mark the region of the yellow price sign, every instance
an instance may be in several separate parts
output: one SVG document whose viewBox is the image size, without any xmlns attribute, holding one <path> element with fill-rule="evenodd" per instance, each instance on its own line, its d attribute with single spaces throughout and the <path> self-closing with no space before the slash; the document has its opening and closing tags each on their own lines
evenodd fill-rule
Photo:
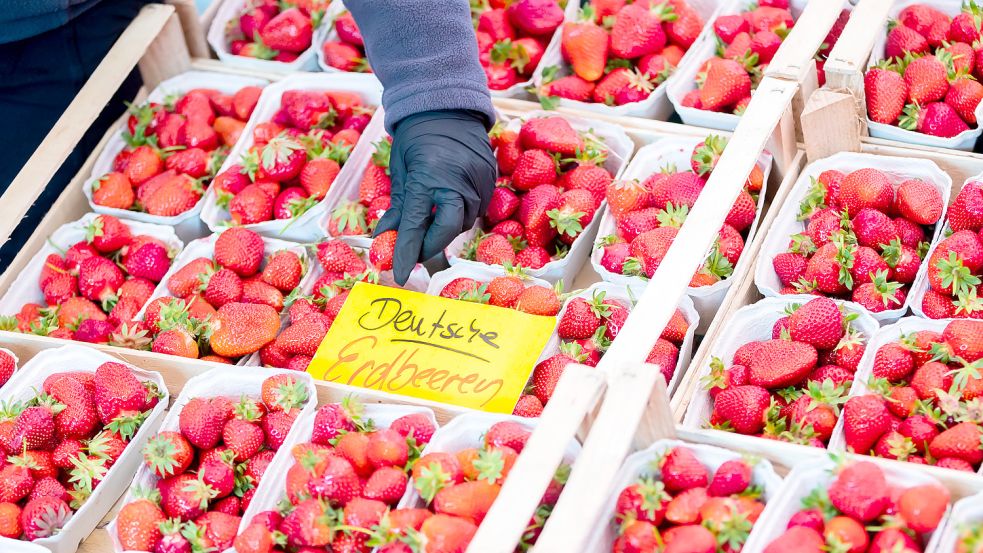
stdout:
<svg viewBox="0 0 983 553">
<path fill-rule="evenodd" d="M 355 285 L 309 366 L 308 371 L 316 379 L 499 413 L 510 413 L 522 392 L 535 362 L 549 339 L 556 324 L 555 318 L 530 315 L 513 310 L 434 296 L 361 282 Z"/>
</svg>

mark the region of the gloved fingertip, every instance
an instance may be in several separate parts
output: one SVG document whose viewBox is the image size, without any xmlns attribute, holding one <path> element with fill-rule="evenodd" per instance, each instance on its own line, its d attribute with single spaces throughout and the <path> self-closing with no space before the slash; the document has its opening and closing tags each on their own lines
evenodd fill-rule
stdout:
<svg viewBox="0 0 983 553">
<path fill-rule="evenodd" d="M 373 237 L 377 236 L 389 230 L 398 230 L 401 219 L 401 214 L 398 210 L 389 209 L 385 213 L 379 220 L 373 233 Z"/>
</svg>

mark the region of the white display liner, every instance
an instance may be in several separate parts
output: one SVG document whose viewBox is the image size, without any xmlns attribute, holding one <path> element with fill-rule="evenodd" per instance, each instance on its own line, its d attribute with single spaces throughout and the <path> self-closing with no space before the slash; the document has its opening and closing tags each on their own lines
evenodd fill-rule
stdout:
<svg viewBox="0 0 983 553">
<path fill-rule="evenodd" d="M 290 73 L 317 70 L 317 62 L 315 57 L 316 39 L 318 33 L 322 27 L 328 24 L 328 20 L 323 18 L 320 27 L 313 29 L 312 43 L 310 47 L 301 53 L 295 61 L 289 63 L 270 60 L 264 60 L 235 55 L 229 51 L 226 35 L 226 29 L 240 14 L 247 4 L 248 0 L 226 0 L 221 3 L 216 11 L 214 18 L 206 34 L 207 41 L 222 62 L 231 66 L 262 72 Z"/>
<path fill-rule="evenodd" d="M 14 372 L 11 377 L 8 381 L 13 379 L 14 375 L 16 375 L 20 369 L 20 361 L 17 355 L 12 351 L 6 348 L 0 347 L 0 352 L 4 352 L 13 358 L 15 367 Z M 0 390 L 2 390 L 6 383 L 0 385 Z"/>
<path fill-rule="evenodd" d="M 612 546 L 617 537 L 615 519 L 617 499 L 621 491 L 644 475 L 656 473 L 651 468 L 651 461 L 677 447 L 684 447 L 692 451 L 700 462 L 710 471 L 715 472 L 727 461 L 746 458 L 741 453 L 709 445 L 689 443 L 670 439 L 663 439 L 657 441 L 650 446 L 627 457 L 621 467 L 607 496 L 604 509 L 599 519 L 606 523 L 597 527 L 591 536 L 587 551 L 599 553 L 611 551 Z M 765 459 L 758 459 L 753 463 L 751 485 L 761 486 L 763 499 L 766 503 L 773 500 L 779 495 L 782 484 L 782 478 L 778 476 L 770 462 Z M 754 529 L 760 524 L 759 520 Z"/>
<path fill-rule="evenodd" d="M 529 274 L 553 283 L 562 281 L 566 289 L 570 287 L 583 264 L 589 256 L 598 227 L 606 206 L 606 202 L 602 202 L 591 221 L 574 241 L 564 259 L 550 261 L 541 268 L 528 270 Z M 591 132 L 604 143 L 608 150 L 608 156 L 603 166 L 616 179 L 620 178 L 626 167 L 634 149 L 634 143 L 621 128 L 613 124 L 567 115 L 562 115 L 577 132 Z M 459 256 L 466 242 L 472 239 L 484 222 L 480 218 L 470 230 L 457 236 L 445 250 L 445 255 L 451 265 L 460 264 L 479 266 L 487 266 L 483 263 L 464 259 Z M 506 128 L 519 133 L 523 121 L 535 118 L 554 117 L 559 115 L 546 111 L 532 111 L 519 118 L 508 121 Z"/>
<path fill-rule="evenodd" d="M 713 34 L 712 22 L 719 13 L 727 13 L 727 5 L 735 0 L 688 0 L 687 4 L 696 10 L 704 20 L 704 25 L 699 36 L 685 53 L 678 66 L 669 78 L 658 85 L 645 100 L 617 106 L 609 106 L 603 103 L 583 102 L 559 97 L 558 107 L 588 111 L 608 116 L 635 117 L 658 120 L 667 120 L 672 113 L 673 107 L 669 97 L 669 92 L 673 87 L 672 83 L 689 74 L 695 75 L 701 61 L 699 48 L 707 36 L 712 38 Z M 546 67 L 558 66 L 557 78 L 572 74 L 572 70 L 567 62 L 563 59 L 560 42 L 560 32 L 544 54 L 540 64 L 533 76 L 533 82 L 537 91 L 543 84 L 543 73 Z M 568 16 L 568 21 L 573 21 L 576 16 Z M 571 0 L 570 4 L 579 4 Z"/>
<path fill-rule="evenodd" d="M 846 174 L 862 168 L 873 168 L 881 170 L 891 178 L 895 187 L 907 178 L 919 178 L 935 186 L 940 192 L 944 208 L 939 221 L 935 226 L 934 234 L 926 237 L 935 242 L 940 235 L 945 217 L 952 184 L 951 178 L 932 161 L 921 159 L 893 157 L 847 152 L 841 152 L 809 164 L 800 174 L 777 216 L 762 245 L 755 268 L 754 281 L 760 293 L 767 297 L 780 296 L 781 284 L 772 264 L 773 258 L 778 254 L 786 251 L 791 235 L 805 231 L 806 223 L 796 220 L 800 203 L 809 191 L 811 178 L 817 178 L 824 170 L 838 170 Z M 905 314 L 912 299 L 910 293 L 901 308 L 871 314 L 881 324 L 888 324 L 897 320 Z M 918 281 L 918 276 L 912 286 L 913 290 Z"/>
<path fill-rule="evenodd" d="M 738 310 L 711 346 L 706 365 L 690 368 L 698 372 L 692 377 L 699 380 L 710 373 L 710 356 L 719 358 L 729 367 L 734 354 L 740 347 L 749 342 L 771 339 L 773 324 L 785 315 L 785 308 L 792 304 L 803 304 L 816 297 L 808 295 L 788 295 L 775 298 L 766 298 Z M 804 451 L 822 451 L 812 447 L 775 440 L 768 440 L 732 432 L 703 428 L 713 412 L 713 400 L 708 392 L 699 386 L 686 411 L 681 427 L 687 430 L 708 433 L 724 438 L 738 448 L 748 440 L 755 440 L 758 445 L 764 444 L 788 456 L 800 455 Z M 832 300 L 850 313 L 858 315 L 851 325 L 864 336 L 868 344 L 866 351 L 870 351 L 870 343 L 879 327 L 877 321 L 857 304 L 840 300 Z M 832 437 L 827 449 L 834 450 Z"/>
<path fill-rule="evenodd" d="M 480 412 L 469 412 L 458 416 L 442 427 L 438 429 L 427 446 L 423 450 L 421 456 L 436 452 L 455 453 L 466 448 L 481 448 L 484 444 L 483 437 L 494 423 L 505 421 L 513 421 L 531 431 L 538 425 L 538 419 Z M 426 503 L 419 495 L 414 486 L 412 477 L 409 481 L 407 493 L 399 503 L 397 508 L 426 508 Z M 571 465 L 581 450 L 581 444 L 576 439 L 572 439 L 564 449 L 563 463 Z"/>
<path fill-rule="evenodd" d="M 125 121 L 110 138 L 94 163 L 90 176 L 83 187 L 83 191 L 93 211 L 133 220 L 171 226 L 182 240 L 188 241 L 205 235 L 207 231 L 199 217 L 204 199 L 204 195 L 192 209 L 178 215 L 168 217 L 151 215 L 147 213 L 124 209 L 111 208 L 95 204 L 92 199 L 92 185 L 100 178 L 113 170 L 114 159 L 126 146 L 122 133 L 128 128 Z M 146 102 L 163 102 L 166 96 L 177 93 L 182 94 L 192 89 L 201 88 L 215 89 L 227 94 L 232 94 L 246 86 L 266 86 L 269 82 L 260 78 L 224 73 L 215 73 L 200 71 L 189 71 L 161 82 L 148 96 Z"/>
<path fill-rule="evenodd" d="M 305 384 L 308 391 L 309 399 L 298 415 L 284 441 L 267 468 L 286 463 L 291 459 L 292 446 L 301 442 L 302 429 L 312 427 L 317 401 L 317 393 L 310 375 L 304 372 L 275 369 L 256 368 L 248 371 L 235 367 L 219 366 L 187 381 L 160 426 L 160 431 L 179 431 L 179 417 L 182 410 L 192 398 L 202 398 L 222 396 L 238 399 L 243 393 L 259 400 L 262 382 L 267 378 L 279 374 L 289 374 Z M 133 491 L 138 487 L 152 489 L 160 479 L 142 461 L 120 506 L 124 506 L 133 500 Z M 269 472 L 265 472 L 255 495 L 266 494 L 268 488 L 282 486 L 283 482 L 273 478 L 268 478 Z M 115 516 L 106 528 L 116 553 L 124 552 L 116 533 L 117 520 Z M 239 526 L 240 530 L 246 526 L 244 517 Z M 112 497 L 118 498 L 118 493 Z"/>
<path fill-rule="evenodd" d="M 785 479 L 777 497 L 769 501 L 757 522 L 743 550 L 747 552 L 760 552 L 783 533 L 791 516 L 801 509 L 801 500 L 813 490 L 822 487 L 827 488 L 835 479 L 831 473 L 836 464 L 827 457 L 819 457 L 802 461 L 794 466 Z M 926 484 L 932 484 L 943 487 L 935 478 L 916 469 L 885 463 L 877 463 L 884 472 L 888 485 L 905 488 Z M 940 532 L 929 533 L 925 551 L 932 551 L 937 544 Z M 849 457 L 850 461 L 859 461 L 863 458 Z"/>
<path fill-rule="evenodd" d="M 975 495 L 963 498 L 954 504 L 948 515 L 943 521 L 940 527 L 936 532 L 937 538 L 933 540 L 936 545 L 935 549 L 925 549 L 931 553 L 954 553 L 959 533 L 959 525 L 966 523 L 978 525 L 983 524 L 983 491 Z"/>
<path fill-rule="evenodd" d="M 86 234 L 85 227 L 97 217 L 97 213 L 87 213 L 81 219 L 61 226 L 48 239 L 20 273 L 0 300 L 0 314 L 13 314 L 18 312 L 25 303 L 47 304 L 38 282 L 46 259 L 49 254 L 56 253 L 60 254 L 74 244 L 85 240 Z M 128 227 L 133 235 L 148 235 L 162 240 L 171 252 L 181 252 L 184 246 L 171 227 L 123 219 L 122 223 Z M 171 261 L 171 270 L 181 254 L 177 253 Z M 62 249 L 60 253 L 56 247 Z"/>
<path fill-rule="evenodd" d="M 163 396 L 152 410 L 131 441 L 86 502 L 69 520 L 57 535 L 29 542 L 0 537 L 0 549 L 5 553 L 41 553 L 49 550 L 54 553 L 70 553 L 76 551 L 80 542 L 88 537 L 114 505 L 119 496 L 126 488 L 143 460 L 142 451 L 143 445 L 150 436 L 157 431 L 169 403 L 169 395 L 163 379 L 159 373 L 142 370 L 117 358 L 85 346 L 72 344 L 53 349 L 45 350 L 39 353 L 23 366 L 0 391 L 0 397 L 4 400 L 25 400 L 33 397 L 45 379 L 52 374 L 74 371 L 94 373 L 97 367 L 106 362 L 116 362 L 129 366 L 141 381 L 150 381 L 156 384 Z"/>
<path fill-rule="evenodd" d="M 682 65 L 669 81 L 666 94 L 676 112 L 685 124 L 730 131 L 735 129 L 741 117 L 732 113 L 718 112 L 682 106 L 682 101 L 687 93 L 696 89 L 696 77 L 705 61 L 715 56 L 716 46 L 716 37 L 711 20 L 700 37 L 687 54 L 688 64 Z M 745 0 L 730 0 L 721 3 L 720 9 L 714 14 L 714 18 L 724 15 L 736 15 L 745 10 L 749 2 Z M 809 0 L 791 0 L 790 7 L 796 23 Z M 843 7 L 848 10 L 853 7 L 847 2 Z"/>
<path fill-rule="evenodd" d="M 289 90 L 334 91 L 354 92 L 360 95 L 365 105 L 376 107 L 381 104 L 382 86 L 373 74 L 335 73 L 330 74 L 298 73 L 289 76 L 265 88 L 249 122 L 243 132 L 242 137 L 233 148 L 219 172 L 223 172 L 239 162 L 240 158 L 253 144 L 253 131 L 258 124 L 269 121 L 279 110 L 281 98 L 284 92 Z M 335 205 L 337 193 L 333 185 L 325 198 L 298 217 L 291 219 L 272 220 L 243 226 L 265 236 L 306 242 L 315 240 L 323 234 L 317 226 L 317 222 L 325 211 L 327 205 Z M 229 212 L 216 205 L 217 196 L 210 186 L 204 198 L 201 218 L 214 233 L 231 224 Z M 347 174 L 366 154 L 358 152 L 368 149 L 371 156 L 371 145 L 365 140 L 360 139 L 336 178 L 336 182 Z M 381 117 L 381 112 L 373 114 L 373 119 Z"/>
<path fill-rule="evenodd" d="M 559 58 L 562 24 L 558 27 L 544 51 L 539 64 L 528 79 L 517 83 L 506 89 L 500 90 L 490 90 L 492 97 L 515 98 L 525 98 L 529 96 L 527 89 L 542 72 L 548 59 Z M 327 41 L 339 40 L 338 35 L 334 27 L 334 20 L 347 10 L 342 0 L 337 0 L 329 6 L 325 16 L 325 24 L 315 33 L 314 40 L 318 69 L 325 72 L 343 72 L 327 64 L 324 58 L 322 45 Z M 570 0 L 564 9 L 564 22 L 575 20 L 580 7 L 579 2 Z"/>
<path fill-rule="evenodd" d="M 421 264 L 417 264 L 411 272 L 405 285 L 401 286 L 396 284 L 392 270 L 379 272 L 379 284 L 386 286 L 425 293 L 430 283 L 430 276 L 426 268 Z M 313 294 L 316 283 L 325 272 L 317 260 L 313 258 L 311 268 L 302 280 L 300 287 L 301 293 L 306 296 Z M 264 366 L 261 360 L 260 353 L 257 351 L 243 358 L 238 365 L 243 366 Z M 285 308 L 281 316 L 281 326 L 278 335 L 290 325 L 288 308 Z M 361 254 L 367 265 L 372 267 L 367 258 L 367 250 L 355 247 L 356 251 Z"/>
<path fill-rule="evenodd" d="M 620 177 L 624 180 L 635 179 L 641 182 L 651 175 L 658 172 L 668 164 L 675 165 L 678 171 L 690 170 L 690 159 L 693 148 L 704 139 L 696 137 L 667 137 L 640 148 Z M 686 292 L 699 313 L 703 325 L 699 330 L 703 333 L 709 325 L 724 299 L 734 278 L 726 278 L 709 286 L 689 287 Z M 758 158 L 757 165 L 763 172 L 762 188 L 759 193 L 754 220 L 748 231 L 745 247 L 754 239 L 764 206 L 767 189 L 767 184 L 772 165 L 772 155 L 764 150 Z M 635 276 L 628 276 L 611 272 L 602 266 L 603 248 L 593 248 L 590 259 L 593 269 L 604 281 L 625 285 L 645 286 L 648 280 Z M 599 237 L 616 234 L 617 225 L 613 215 L 606 210 L 601 219 L 597 235 Z M 735 272 L 750 262 L 750 257 L 742 254 L 734 268 Z M 689 223 L 689 218 L 684 224 Z"/>
<path fill-rule="evenodd" d="M 275 483 L 269 486 L 261 486 L 242 517 L 244 524 L 240 528 L 245 528 L 256 514 L 269 510 L 275 510 L 278 503 L 286 497 L 284 486 L 288 470 L 296 463 L 291 455 L 277 457 L 268 467 L 262 481 Z M 373 420 L 376 429 L 388 428 L 398 418 L 413 414 L 424 414 L 439 432 L 439 426 L 431 408 L 421 406 L 365 403 L 364 408 L 364 418 Z M 305 443 L 310 441 L 313 433 L 314 416 L 304 420 L 304 424 L 297 428 L 297 443 Z M 226 550 L 227 553 L 237 551 L 234 547 Z M 408 485 L 404 498 L 409 494 L 411 489 Z"/>
<path fill-rule="evenodd" d="M 868 382 L 871 377 L 876 353 L 882 346 L 899 341 L 902 336 L 923 330 L 932 330 L 941 334 L 947 325 L 955 319 L 941 319 L 935 320 L 916 317 L 906 317 L 893 324 L 880 328 L 869 341 L 856 372 L 848 397 L 867 395 L 869 391 Z M 829 450 L 846 451 L 846 444 L 842 419 L 837 422 L 829 444 Z M 977 473 L 983 475 L 983 465 Z"/>
<path fill-rule="evenodd" d="M 950 138 L 938 137 L 914 131 L 905 130 L 897 126 L 871 121 L 868 116 L 867 120 L 870 136 L 912 144 L 941 148 L 972 151 L 976 142 L 983 132 L 979 125 Z M 868 68 L 875 65 L 884 59 L 887 36 L 886 26 L 882 26 L 874 43 L 868 63 Z M 935 0 L 931 6 L 951 16 L 957 15 L 961 10 L 962 0 Z M 912 5 L 925 3 L 918 0 L 896 0 L 888 13 L 888 20 L 896 20 L 899 13 L 905 8 Z M 983 101 L 974 109 L 978 121 L 983 121 Z"/>
<path fill-rule="evenodd" d="M 682 343 L 679 347 L 678 357 L 673 376 L 667 384 L 667 392 L 671 395 L 681 379 L 691 360 L 696 331 L 700 323 L 700 316 L 689 297 L 683 295 L 678 306 L 688 324 L 687 332 Z M 622 285 L 604 282 L 599 282 L 593 284 L 589 287 L 574 294 L 565 301 L 557 317 L 558 321 L 562 319 L 571 300 L 576 297 L 591 301 L 595 292 L 605 292 L 605 298 L 619 299 L 631 308 L 644 292 L 645 285 L 630 284 Z M 561 341 L 555 330 L 549 346 L 544 353 L 544 357 L 558 353 Z"/>
</svg>

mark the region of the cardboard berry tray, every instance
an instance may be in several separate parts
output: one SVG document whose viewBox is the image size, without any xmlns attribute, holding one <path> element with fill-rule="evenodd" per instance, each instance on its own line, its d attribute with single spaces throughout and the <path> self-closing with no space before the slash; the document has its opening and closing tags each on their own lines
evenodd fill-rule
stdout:
<svg viewBox="0 0 983 553">
<path fill-rule="evenodd" d="M 65 224 L 54 231 L 38 252 L 33 255 L 25 267 L 18 272 L 0 299 L 0 314 L 9 315 L 17 313 L 25 303 L 37 303 L 45 306 L 45 299 L 38 282 L 48 254 L 63 252 L 75 243 L 86 240 L 86 227 L 99 215 L 90 212 L 77 221 Z M 133 235 L 149 235 L 162 240 L 175 255 L 170 262 L 172 271 L 179 257 L 185 246 L 175 233 L 174 229 L 168 226 L 122 219 Z"/>
<path fill-rule="evenodd" d="M 112 208 L 96 205 L 92 199 L 92 183 L 113 170 L 114 158 L 127 146 L 122 134 L 126 129 L 126 115 L 123 124 L 112 127 L 117 130 L 101 150 L 92 169 L 87 185 L 82 188 L 91 209 L 96 212 L 109 214 L 121 218 L 150 223 L 173 226 L 178 236 L 187 241 L 204 235 L 208 231 L 199 217 L 204 201 L 204 195 L 194 208 L 179 215 L 168 217 L 156 216 L 132 210 Z M 227 94 L 232 94 L 246 86 L 264 86 L 269 83 L 266 79 L 244 75 L 233 75 L 203 71 L 188 71 L 166 80 L 157 85 L 147 96 L 146 102 L 164 103 L 168 96 L 183 93 L 196 88 L 215 89 Z"/>
<path fill-rule="evenodd" d="M 80 544 L 96 527 L 113 506 L 121 493 L 126 489 L 142 461 L 142 448 L 147 439 L 157 431 L 169 402 L 169 395 L 163 378 L 159 373 L 146 371 L 126 363 L 141 380 L 153 382 L 163 395 L 125 449 L 87 500 L 73 515 L 55 536 L 39 539 L 32 542 L 0 538 L 0 550 L 7 552 L 38 553 L 48 551 L 55 553 L 70 553 L 76 551 Z M 0 391 L 0 399 L 7 401 L 25 400 L 33 397 L 44 381 L 49 375 L 70 371 L 95 372 L 96 368 L 106 362 L 121 362 L 116 358 L 89 347 L 73 344 L 41 352 L 31 358 Z"/>
<path fill-rule="evenodd" d="M 646 448 L 627 457 L 622 465 L 610 494 L 605 498 L 602 517 L 591 537 L 588 551 L 609 551 L 617 536 L 615 516 L 617 499 L 620 491 L 644 474 L 652 472 L 651 466 L 654 460 L 677 447 L 684 447 L 691 450 L 703 465 L 715 471 L 724 463 L 729 460 L 742 458 L 742 454 L 738 451 L 708 445 L 687 443 L 683 441 L 671 439 L 661 439 Z M 760 459 L 754 464 L 751 480 L 752 485 L 760 488 L 765 502 L 773 501 L 779 496 L 783 484 L 782 478 L 777 474 L 773 465 L 768 460 Z"/>
<path fill-rule="evenodd" d="M 589 257 L 595 235 L 604 212 L 606 205 L 603 201 L 591 221 L 576 238 L 564 258 L 551 261 L 540 268 L 527 271 L 531 275 L 550 282 L 562 281 L 566 288 L 570 287 L 585 261 Z M 622 128 L 610 123 L 565 114 L 561 116 L 578 132 L 589 132 L 601 140 L 608 150 L 608 156 L 603 167 L 610 172 L 615 179 L 619 178 L 631 159 L 635 145 Z M 468 241 L 472 240 L 483 222 L 479 219 L 471 230 L 461 234 L 444 249 L 450 265 L 460 264 L 482 266 L 486 264 L 461 258 L 460 254 Z M 517 118 L 508 121 L 506 128 L 513 131 L 518 132 L 524 120 L 554 116 L 554 113 L 543 111 L 530 111 Z"/>
<path fill-rule="evenodd" d="M 673 165 L 680 171 L 689 170 L 692 149 L 702 141 L 703 137 L 668 137 L 639 148 L 620 178 L 627 180 L 635 179 L 641 182 L 667 165 Z M 725 278 L 709 286 L 687 288 L 687 293 L 699 314 L 701 323 L 700 331 L 705 331 L 727 294 L 734 278 Z M 770 153 L 763 151 L 758 157 L 758 167 L 762 169 L 763 175 L 762 189 L 758 194 L 757 211 L 754 221 L 748 230 L 744 251 L 734 269 L 735 274 L 739 275 L 751 264 L 750 245 L 756 237 L 761 240 L 758 230 L 764 211 L 773 159 Z M 644 286 L 648 279 L 612 273 L 601 265 L 603 249 L 595 246 L 590 257 L 591 265 L 604 281 L 625 285 L 632 284 Z M 614 234 L 617 226 L 614 216 L 606 209 L 601 218 L 597 234 L 598 238 Z M 684 224 L 705 224 L 688 217 Z"/>
<path fill-rule="evenodd" d="M 682 429 L 714 437 L 725 447 L 755 451 L 763 449 L 774 453 L 771 459 L 777 459 L 788 465 L 794 464 L 794 460 L 804 454 L 808 455 L 821 450 L 802 445 L 719 430 L 705 428 L 713 410 L 713 401 L 709 394 L 702 386 L 702 378 L 710 373 L 711 355 L 719 358 L 729 367 L 735 351 L 747 342 L 771 339 L 773 324 L 785 315 L 785 308 L 792 304 L 804 304 L 813 296 L 791 295 L 774 298 L 767 298 L 742 308 L 733 314 L 726 328 L 717 336 L 707 352 L 690 368 L 689 377 L 698 387 L 689 389 L 691 399 L 682 422 Z M 850 324 L 869 341 L 878 329 L 877 321 L 856 304 L 836 300 L 837 304 L 858 317 Z"/>
<path fill-rule="evenodd" d="M 219 173 L 240 162 L 240 158 L 253 144 L 253 130 L 261 123 L 271 120 L 280 109 L 280 103 L 283 93 L 289 90 L 335 91 L 345 91 L 359 94 L 366 106 L 378 107 L 381 103 L 382 87 L 374 75 L 349 73 L 318 74 L 314 73 L 295 73 L 265 88 L 241 138 L 230 152 Z M 336 191 L 333 185 L 325 198 L 299 216 L 291 219 L 275 219 L 245 226 L 265 236 L 300 241 L 311 241 L 324 234 L 317 226 L 317 222 L 328 206 L 334 205 Z M 218 206 L 215 190 L 211 186 L 205 195 L 201 218 L 214 233 L 229 224 L 229 213 Z M 371 143 L 361 137 L 334 181 L 335 185 L 363 159 L 367 160 L 371 152 Z M 381 117 L 381 113 L 376 112 L 373 117 Z M 369 153 L 360 153 L 367 149 Z"/>
<path fill-rule="evenodd" d="M 956 545 L 962 530 L 983 525 L 983 492 L 970 497 L 966 497 L 954 503 L 948 515 L 945 519 L 933 538 L 936 545 L 935 552 L 944 553 L 957 551 Z"/>
<path fill-rule="evenodd" d="M 862 153 L 843 152 L 808 164 L 799 176 L 762 245 L 761 252 L 755 264 L 754 282 L 762 294 L 768 297 L 779 297 L 781 285 L 772 265 L 773 258 L 779 253 L 786 251 L 791 235 L 805 231 L 806 224 L 797 220 L 800 202 L 807 196 L 812 180 L 826 170 L 838 170 L 846 173 L 863 168 L 875 168 L 887 173 L 895 184 L 907 178 L 918 178 L 936 186 L 941 194 L 944 206 L 948 206 L 953 179 L 935 163 L 929 160 L 881 156 Z M 910 292 L 902 308 L 873 313 L 873 317 L 883 324 L 895 321 L 906 313 L 912 300 Z M 944 208 L 939 222 L 935 226 L 932 241 L 936 241 L 941 234 L 946 212 Z M 925 257 L 912 289 L 916 287 L 924 271 Z"/>
<path fill-rule="evenodd" d="M 160 425 L 159 431 L 179 431 L 179 415 L 186 404 L 193 398 L 224 396 L 236 399 L 243 395 L 260 398 L 262 381 L 277 374 L 289 374 L 304 382 L 308 392 L 308 401 L 300 411 L 282 445 L 277 451 L 271 464 L 284 462 L 290 458 L 290 448 L 301 440 L 301 427 L 312 425 L 317 402 L 317 397 L 312 378 L 305 373 L 280 369 L 252 369 L 247 371 L 234 367 L 217 367 L 186 382 L 177 398 Z M 138 458 L 139 466 L 126 494 L 119 505 L 125 505 L 132 500 L 133 491 L 138 488 L 152 488 L 160 478 Z M 106 527 L 116 553 L 123 551 L 117 537 L 115 519 Z M 264 477 L 256 490 L 257 495 L 267 488 L 283 484 Z"/>
</svg>

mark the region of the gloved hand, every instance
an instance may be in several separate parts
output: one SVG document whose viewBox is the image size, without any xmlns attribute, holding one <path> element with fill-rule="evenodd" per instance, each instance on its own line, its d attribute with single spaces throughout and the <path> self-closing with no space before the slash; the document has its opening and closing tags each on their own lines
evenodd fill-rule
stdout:
<svg viewBox="0 0 983 553">
<path fill-rule="evenodd" d="M 398 231 L 393 260 L 394 279 L 401 285 L 405 283 L 416 263 L 428 260 L 440 253 L 456 236 L 472 227 L 476 218 L 484 213 L 488 206 L 497 179 L 497 165 L 484 124 L 485 120 L 481 113 L 464 110 L 418 112 L 398 122 L 394 130 L 390 161 L 391 191 L 391 206 L 377 224 L 375 235 L 390 230 Z"/>
</svg>

